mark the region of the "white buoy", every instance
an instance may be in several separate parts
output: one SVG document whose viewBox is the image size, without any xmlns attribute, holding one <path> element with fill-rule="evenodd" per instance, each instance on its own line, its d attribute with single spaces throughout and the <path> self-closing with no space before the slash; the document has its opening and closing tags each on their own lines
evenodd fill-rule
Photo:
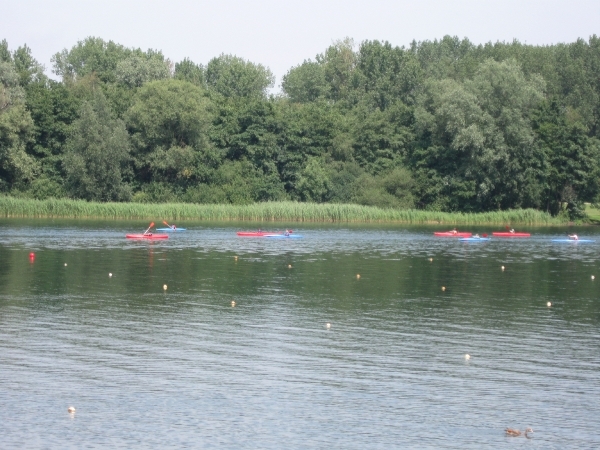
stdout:
<svg viewBox="0 0 600 450">
<path fill-rule="evenodd" d="M 234 307 L 235 307 L 236 303 L 235 301 L 231 301 L 231 306 Z"/>
<path fill-rule="evenodd" d="M 501 266 L 501 270 L 504 271 L 505 270 L 505 266 Z"/>
<path fill-rule="evenodd" d="M 292 266 L 290 263 L 287 267 L 289 268 L 287 269 L 291 269 L 292 267 Z"/>
<path fill-rule="evenodd" d="M 429 262 L 433 262 L 433 258 L 429 258 Z"/>
<path fill-rule="evenodd" d="M 68 409 L 68 413 L 70 414 L 74 414 L 76 411 L 77 410 L 73 407 L 71 405 Z"/>
<path fill-rule="evenodd" d="M 165 285 L 167 284 L 163 285 L 163 290 L 165 290 L 166 291 L 167 289 L 167 285 Z"/>
<path fill-rule="evenodd" d="M 593 275 L 591 275 L 591 280 L 594 280 L 595 278 L 595 276 Z"/>
<path fill-rule="evenodd" d="M 67 263 L 64 263 L 65 268 L 67 265 Z"/>
<path fill-rule="evenodd" d="M 470 360 L 471 356 L 469 354 L 465 354 L 464 357 L 465 360 Z"/>
<path fill-rule="evenodd" d="M 111 273 L 109 273 L 108 276 L 111 277 L 114 275 Z"/>
<path fill-rule="evenodd" d="M 551 307 L 552 305 L 552 304 L 549 300 L 547 303 L 547 307 Z"/>
<path fill-rule="evenodd" d="M 329 329 L 331 328 L 331 324 L 330 323 L 326 323 L 326 328 Z"/>
<path fill-rule="evenodd" d="M 238 260 L 238 256 L 234 256 L 234 260 L 237 261 Z"/>
<path fill-rule="evenodd" d="M 360 273 L 359 275 L 358 273 L 356 276 L 356 279 L 360 279 L 361 277 Z"/>
<path fill-rule="evenodd" d="M 445 291 L 446 289 L 445 285 L 444 287 L 443 285 L 441 288 L 442 291 Z"/>
</svg>

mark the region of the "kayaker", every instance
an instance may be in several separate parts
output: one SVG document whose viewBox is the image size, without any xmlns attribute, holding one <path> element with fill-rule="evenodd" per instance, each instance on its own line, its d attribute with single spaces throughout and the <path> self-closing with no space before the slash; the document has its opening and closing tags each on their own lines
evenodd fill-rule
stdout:
<svg viewBox="0 0 600 450">
<path fill-rule="evenodd" d="M 458 232 L 456 228 L 455 227 L 452 231 L 453 236 L 454 235 L 458 234 Z"/>
<path fill-rule="evenodd" d="M 284 233 L 284 236 L 289 236 L 290 234 L 290 232 L 287 228 Z"/>
<path fill-rule="evenodd" d="M 579 239 L 577 235 L 575 234 L 571 235 L 568 235 L 568 238 L 572 240 L 577 240 Z"/>
<path fill-rule="evenodd" d="M 473 238 L 479 239 L 480 237 L 477 233 L 473 235 Z"/>
<path fill-rule="evenodd" d="M 510 229 L 509 231 L 512 235 L 513 233 L 514 235 L 515 231 L 514 229 Z"/>
<path fill-rule="evenodd" d="M 173 230 L 176 230 L 176 225 L 172 225 L 169 227 Z"/>
</svg>

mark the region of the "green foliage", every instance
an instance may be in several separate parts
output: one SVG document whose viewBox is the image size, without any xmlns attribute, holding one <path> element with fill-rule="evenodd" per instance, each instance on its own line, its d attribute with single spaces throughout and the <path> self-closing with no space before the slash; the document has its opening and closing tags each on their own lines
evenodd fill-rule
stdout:
<svg viewBox="0 0 600 450">
<path fill-rule="evenodd" d="M 583 213 L 582 202 L 600 199 L 600 39 L 596 36 L 576 42 L 538 47 L 514 41 L 475 45 L 467 39 L 446 36 L 439 40 L 414 42 L 407 48 L 376 40 L 356 44 L 348 38 L 333 43 L 321 53 L 292 68 L 282 79 L 283 96 L 267 95 L 275 80 L 269 68 L 224 53 L 203 65 L 186 58 L 173 66 L 159 51 L 131 48 L 90 36 L 53 57 L 54 72 L 62 77 L 60 83 L 47 78 L 26 44 L 11 52 L 5 39 L 0 46 L 0 191 L 37 199 L 70 195 L 88 199 L 123 200 L 130 197 L 137 203 L 164 202 L 224 203 L 238 205 L 289 199 L 317 203 L 337 203 L 335 208 L 325 214 L 343 215 L 341 203 L 372 205 L 391 211 L 417 207 L 433 218 L 435 211 L 480 212 L 532 207 L 572 219 Z M 298 213 L 302 217 L 322 217 L 323 211 L 311 207 Z M 296 203 L 285 206 L 296 212 Z"/>
<path fill-rule="evenodd" d="M 274 77 L 270 70 L 260 64 L 255 64 L 235 56 L 222 54 L 218 57 L 212 59 L 208 62 L 206 70 L 206 81 L 209 88 L 226 97 L 238 97 L 259 98 L 266 97 L 267 89 L 273 86 L 274 82 Z"/>
<path fill-rule="evenodd" d="M 66 149 L 63 164 L 66 175 L 66 187 L 72 197 L 95 201 L 122 201 L 129 200 L 131 195 L 129 186 L 123 182 L 122 176 L 124 168 L 128 161 L 130 148 L 129 139 L 124 123 L 120 119 L 115 119 L 104 96 L 99 93 L 93 102 L 84 102 L 81 108 L 80 117 L 74 122 L 72 130 L 66 143 Z"/>
<path fill-rule="evenodd" d="M 205 76 L 205 71 L 203 65 L 198 65 L 193 62 L 190 59 L 186 58 L 180 62 L 175 64 L 174 78 L 179 80 L 186 81 L 201 87 L 206 87 Z"/>
<path fill-rule="evenodd" d="M 283 92 L 289 97 L 291 101 L 303 103 L 311 102 L 328 97 L 330 87 L 327 83 L 325 77 L 325 71 L 323 65 L 309 60 L 300 65 L 293 68 L 283 77 L 282 86 Z"/>
<path fill-rule="evenodd" d="M 171 76 L 170 62 L 167 60 L 165 61 L 161 54 L 156 53 L 145 57 L 134 55 L 128 57 L 118 62 L 115 70 L 117 81 L 131 88 L 141 87 L 144 83 L 157 80 L 166 79 Z"/>
<path fill-rule="evenodd" d="M 26 148 L 33 138 L 33 122 L 30 115 L 25 106 L 25 92 L 19 84 L 19 76 L 13 62 L 0 62 L 0 191 L 5 191 L 14 188 L 20 188 L 24 184 L 34 179 L 39 171 L 39 163 L 26 152 Z"/>
<path fill-rule="evenodd" d="M 198 178 L 202 174 L 203 152 L 207 146 L 207 137 L 208 127 L 211 120 L 210 101 L 206 98 L 204 90 L 188 82 L 171 79 L 149 82 L 139 89 L 132 105 L 126 115 L 126 120 L 132 136 L 135 150 L 134 155 L 136 171 L 141 182 L 156 181 L 184 182 Z"/>
</svg>

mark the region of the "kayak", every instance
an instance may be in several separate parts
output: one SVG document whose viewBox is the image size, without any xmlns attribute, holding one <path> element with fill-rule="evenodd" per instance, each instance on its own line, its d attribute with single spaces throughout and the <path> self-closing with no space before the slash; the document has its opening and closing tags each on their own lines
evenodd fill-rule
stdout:
<svg viewBox="0 0 600 450">
<path fill-rule="evenodd" d="M 154 234 L 150 233 L 148 234 L 128 234 L 127 233 L 126 238 L 131 239 L 136 239 L 155 240 L 159 240 L 168 239 L 169 237 L 168 235 L 164 234 Z"/>
<path fill-rule="evenodd" d="M 262 237 L 276 235 L 283 235 L 283 233 L 281 232 L 271 232 L 261 231 L 258 231 L 254 232 L 239 232 L 235 233 L 239 236 L 246 237 Z"/>
<path fill-rule="evenodd" d="M 467 238 L 472 236 L 472 232 L 458 232 L 454 233 L 451 231 L 447 231 L 449 232 L 434 232 L 435 237 L 436 236 L 443 237 L 452 237 Z"/>
<path fill-rule="evenodd" d="M 285 239 L 290 238 L 300 238 L 304 237 L 302 235 L 294 234 L 287 235 L 281 234 L 269 234 L 271 235 L 266 235 L 263 237 L 270 238 L 281 238 Z"/>
<path fill-rule="evenodd" d="M 574 243 L 585 242 L 583 243 L 595 242 L 595 240 L 583 239 L 577 239 L 579 240 L 571 239 L 552 239 L 552 242 L 565 242 Z"/>
<path fill-rule="evenodd" d="M 515 237 L 530 237 L 531 235 L 530 233 L 524 232 L 513 232 L 515 233 L 507 232 L 492 232 L 492 235 L 498 237 L 506 237 L 510 238 Z"/>
<path fill-rule="evenodd" d="M 163 232 L 173 232 L 182 231 L 186 231 L 186 228 L 158 228 L 155 230 Z"/>
<path fill-rule="evenodd" d="M 463 241 L 472 242 L 485 241 L 489 241 L 490 239 L 491 238 L 481 237 L 470 237 L 466 238 L 461 238 L 458 240 Z"/>
</svg>

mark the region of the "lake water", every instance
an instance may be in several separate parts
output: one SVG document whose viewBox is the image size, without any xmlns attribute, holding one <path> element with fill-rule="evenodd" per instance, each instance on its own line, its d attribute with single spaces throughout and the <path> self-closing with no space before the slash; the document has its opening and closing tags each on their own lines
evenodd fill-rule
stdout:
<svg viewBox="0 0 600 450">
<path fill-rule="evenodd" d="M 158 243 L 125 240 L 125 232 L 143 232 L 146 223 L 1 219 L 0 232 L 0 448 L 341 448 L 600 448 L 600 231 L 593 227 L 575 230 L 596 243 L 554 243 L 550 239 L 564 236 L 567 228 L 526 229 L 535 233 L 530 239 L 497 239 L 473 244 L 432 236 L 433 227 L 279 224 L 293 227 L 304 239 L 238 238 L 234 232 L 257 225 L 226 223 L 180 223 L 189 229 Z M 504 427 L 535 429 L 532 439 L 505 437 Z M 492 228 L 464 227 L 483 234 Z"/>
</svg>

